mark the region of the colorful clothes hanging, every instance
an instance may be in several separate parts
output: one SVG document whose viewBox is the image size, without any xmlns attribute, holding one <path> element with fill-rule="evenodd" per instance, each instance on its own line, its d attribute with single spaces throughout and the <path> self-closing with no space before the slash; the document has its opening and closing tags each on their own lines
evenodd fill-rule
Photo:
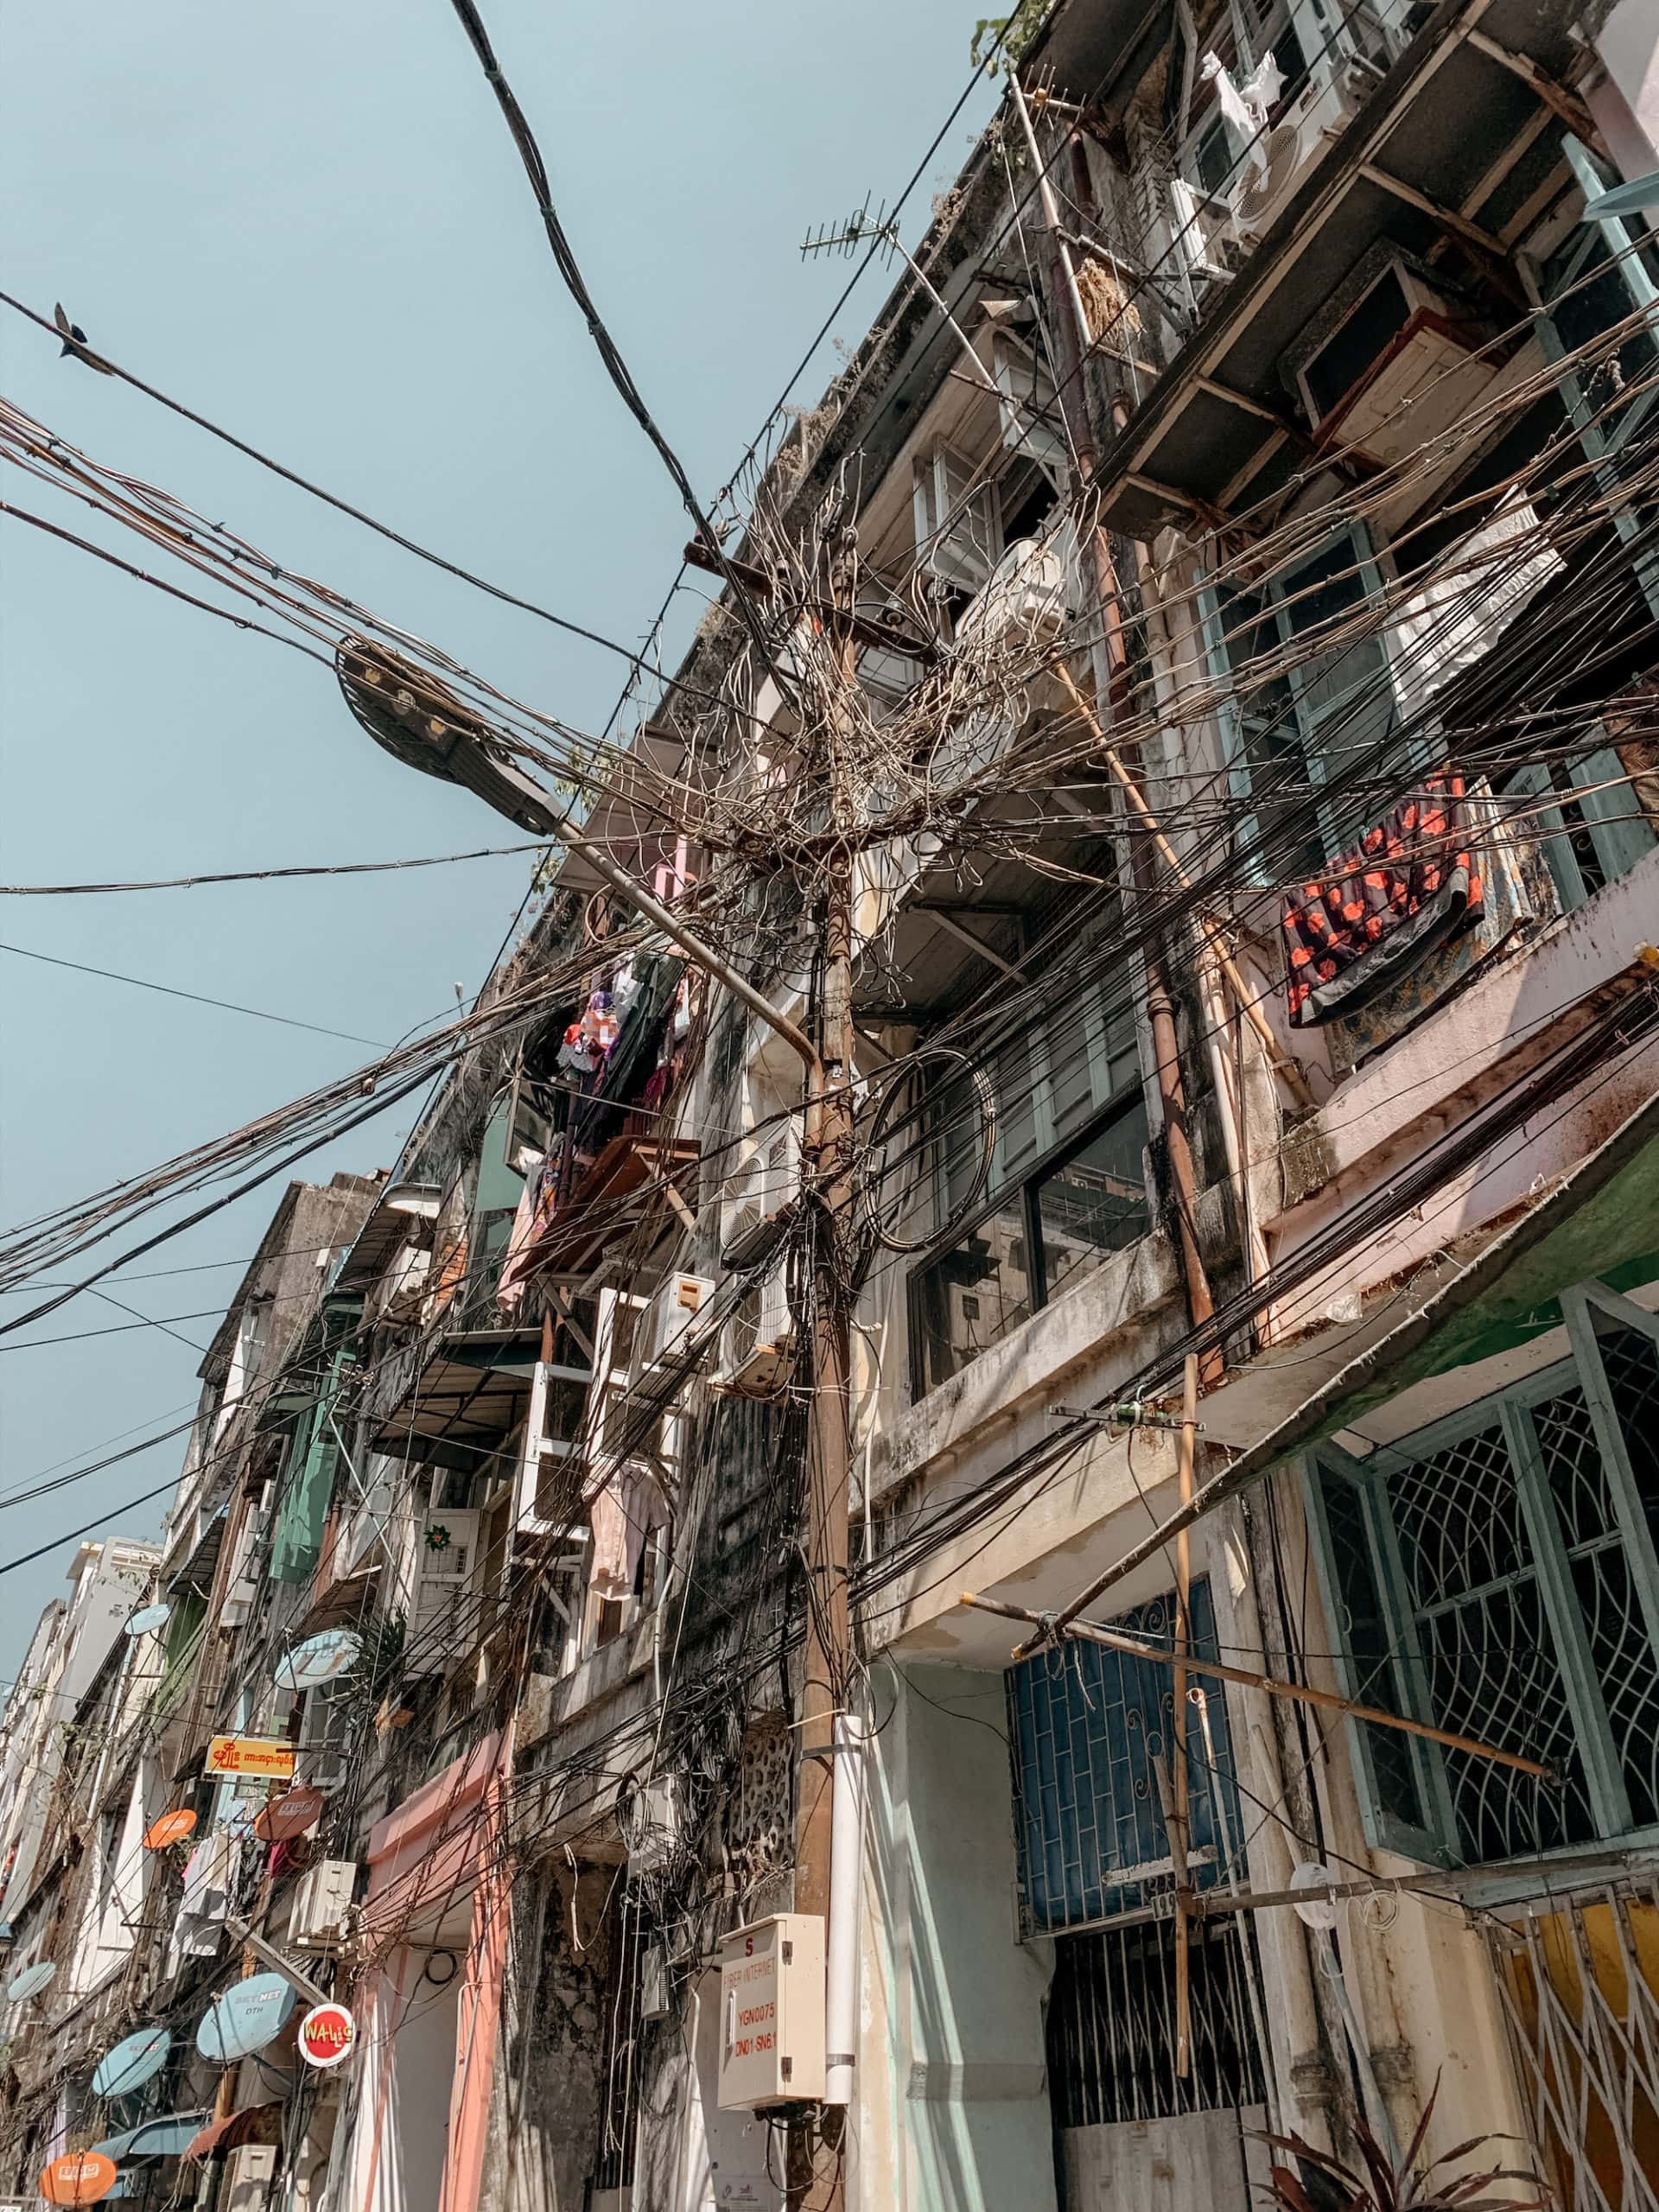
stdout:
<svg viewBox="0 0 1659 2212">
<path fill-rule="evenodd" d="M 1306 882 L 1286 899 L 1282 925 L 1287 946 L 1289 1020 L 1294 1027 L 1309 1027 L 1353 1010 L 1430 950 L 1474 922 L 1484 911 L 1483 878 L 1468 847 L 1469 816 L 1462 773 L 1447 766 L 1430 775 L 1363 837 L 1357 849 L 1338 861 L 1325 880 Z"/>
</svg>

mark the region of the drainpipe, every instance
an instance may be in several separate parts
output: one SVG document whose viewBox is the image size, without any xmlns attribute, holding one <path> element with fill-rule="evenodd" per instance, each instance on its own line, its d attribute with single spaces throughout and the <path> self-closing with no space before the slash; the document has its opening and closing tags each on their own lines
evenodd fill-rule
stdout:
<svg viewBox="0 0 1659 2212">
<path fill-rule="evenodd" d="M 835 1717 L 833 1746 L 830 1884 L 827 1936 L 826 2044 L 825 2104 L 846 2106 L 852 2102 L 858 2036 L 859 1904 L 862 1864 L 862 1832 L 867 1781 L 866 1726 L 861 1714 L 842 1711 Z"/>
</svg>

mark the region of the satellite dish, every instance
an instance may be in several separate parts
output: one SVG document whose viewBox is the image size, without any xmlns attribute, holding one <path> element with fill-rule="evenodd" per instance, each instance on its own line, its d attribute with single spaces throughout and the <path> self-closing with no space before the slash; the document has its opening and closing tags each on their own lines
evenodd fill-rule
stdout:
<svg viewBox="0 0 1659 2212">
<path fill-rule="evenodd" d="M 166 2062 L 173 2038 L 165 2028 L 155 2027 L 133 2033 L 106 2053 L 93 2072 L 92 2085 L 94 2094 L 107 2098 L 124 2096 L 149 2081 Z"/>
<path fill-rule="evenodd" d="M 273 1843 L 293 1840 L 313 1826 L 321 1813 L 325 1801 L 321 1791 L 310 1785 L 301 1785 L 262 1808 L 252 1823 L 254 1834 L 264 1840 Z"/>
<path fill-rule="evenodd" d="M 362 1638 L 349 1630 L 332 1629 L 313 1636 L 286 1654 L 277 1664 L 275 1677 L 277 1688 L 298 1693 L 325 1685 L 351 1673 L 360 1659 L 363 1648 Z"/>
<path fill-rule="evenodd" d="M 163 1601 L 147 1605 L 128 1618 L 124 1626 L 124 1634 L 130 1638 L 158 1630 L 168 1621 L 172 1610 L 170 1605 Z"/>
<path fill-rule="evenodd" d="M 157 1818 L 146 1831 L 143 1839 L 143 1848 L 153 1851 L 161 1850 L 188 1837 L 196 1827 L 197 1815 L 194 1808 L 181 1808 L 168 1812 Z"/>
<path fill-rule="evenodd" d="M 1632 180 L 1611 188 L 1588 200 L 1585 207 L 1583 221 L 1595 221 L 1621 217 L 1659 207 L 1659 171 L 1647 176 Z"/>
<path fill-rule="evenodd" d="M 280 1974 L 261 1974 L 236 1983 L 211 2005 L 199 2024 L 195 2044 L 200 2056 L 222 2067 L 263 2050 L 283 2029 L 295 2008 L 297 1995 L 292 1985 Z"/>
<path fill-rule="evenodd" d="M 52 2161 L 41 2172 L 39 2182 L 40 2195 L 50 2204 L 67 2207 L 94 2203 L 110 2194 L 116 2183 L 118 2170 L 112 2159 L 96 2151 L 66 2154 Z"/>
<path fill-rule="evenodd" d="M 21 1971 L 7 1984 L 5 1994 L 8 2003 L 22 2003 L 43 1991 L 56 1975 L 57 1966 L 54 1961 L 42 1960 Z"/>
</svg>

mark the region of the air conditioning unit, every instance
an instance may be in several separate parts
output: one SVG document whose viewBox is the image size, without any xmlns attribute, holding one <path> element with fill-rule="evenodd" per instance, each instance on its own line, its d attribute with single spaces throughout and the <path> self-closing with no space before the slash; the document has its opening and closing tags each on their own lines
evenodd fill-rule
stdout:
<svg viewBox="0 0 1659 2212">
<path fill-rule="evenodd" d="M 1183 176 L 1173 176 L 1168 182 L 1168 251 L 1171 261 L 1193 282 L 1201 283 L 1229 273 L 1222 252 L 1221 230 L 1229 212 L 1224 204 L 1211 201 Z"/>
<path fill-rule="evenodd" d="M 1319 440 L 1358 448 L 1384 465 L 1401 461 L 1428 447 L 1469 411 L 1500 372 L 1500 364 L 1481 352 L 1488 331 L 1458 308 L 1404 259 L 1387 257 L 1316 347 L 1290 359 L 1302 404 Z"/>
<path fill-rule="evenodd" d="M 226 2158 L 218 2199 L 219 2212 L 263 2212 L 270 2199 L 276 2170 L 277 2150 L 276 2145 L 245 2145 L 232 2152 Z"/>
<path fill-rule="evenodd" d="M 632 1370 L 635 1381 L 661 1360 L 682 1355 L 696 1339 L 696 1319 L 715 1296 L 715 1285 L 711 1279 L 677 1271 L 670 1274 L 648 1302 L 637 1324 Z"/>
<path fill-rule="evenodd" d="M 1353 103 L 1341 79 L 1315 77 L 1268 133 L 1262 147 L 1264 162 L 1248 164 L 1233 189 L 1232 212 L 1235 229 L 1243 239 L 1254 239 L 1265 232 L 1287 205 L 1352 112 Z"/>
<path fill-rule="evenodd" d="M 1016 542 L 1005 551 L 983 588 L 961 617 L 956 632 L 958 646 L 986 645 L 1018 640 L 1038 645 L 1052 640 L 1063 628 L 1067 614 L 1068 580 L 1063 550 L 1051 541 L 1027 539 Z"/>
<path fill-rule="evenodd" d="M 776 1396 L 788 1382 L 793 1363 L 793 1325 L 789 1306 L 785 1264 L 781 1258 L 761 1283 L 749 1291 L 739 1304 L 727 1325 L 721 1368 L 710 1379 L 709 1388 L 718 1393 L 762 1398 Z"/>
<path fill-rule="evenodd" d="M 291 1905 L 288 1939 L 296 1949 L 304 1952 L 331 1952 L 340 1950 L 347 1941 L 348 1925 L 358 1870 L 354 1861 L 324 1859 L 309 1868 L 298 1881 Z"/>
</svg>

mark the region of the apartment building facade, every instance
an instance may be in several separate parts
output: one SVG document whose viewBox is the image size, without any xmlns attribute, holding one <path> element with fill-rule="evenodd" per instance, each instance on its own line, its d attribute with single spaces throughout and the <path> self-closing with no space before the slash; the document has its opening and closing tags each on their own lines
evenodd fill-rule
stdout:
<svg viewBox="0 0 1659 2212">
<path fill-rule="evenodd" d="M 853 640 L 840 710 L 862 776 L 853 912 L 861 1227 L 849 1281 L 853 1650 L 836 1767 L 842 1867 L 805 2088 L 745 2092 L 731 1942 L 793 1939 L 814 1328 L 799 1064 L 782 1039 L 569 854 L 489 993 L 537 988 L 535 1010 L 460 1058 L 389 1175 L 290 1191 L 225 1323 L 153 1590 L 169 1609 L 153 1669 L 102 1681 L 118 1751 L 74 1786 L 119 1831 L 104 1889 L 13 1936 L 65 1974 L 8 2021 L 13 2185 L 54 2151 L 107 2146 L 125 2194 L 369 2212 L 782 2207 L 798 2108 L 836 2101 L 820 2145 L 849 2206 L 1244 2207 L 1274 2132 L 1350 2157 L 1363 2126 L 1386 2147 L 1510 2134 L 1572 2207 L 1656 2204 L 1659 1518 L 1659 734 L 1653 711 L 1658 260 L 1639 187 L 1659 167 L 1653 32 L 1639 9 L 1063 0 L 858 354 L 769 461 L 725 594 L 635 748 L 767 821 L 814 771 L 804 708 L 829 632 Z M 667 829 L 620 779 L 583 826 L 659 899 L 721 925 L 785 1020 L 815 1019 L 817 884 Z M 96 2044 L 165 2027 L 168 2056 L 135 2091 L 100 2096 Z M 271 2035 L 245 2050 L 205 2028 L 236 1984 L 276 1975 Z M 799 618 L 771 666 L 729 610 L 754 571 Z M 357 2040 L 338 2069 L 297 2049 L 302 1997 L 346 2001 Z M 288 1746 L 280 1786 L 207 1771 L 220 1737 Z M 66 2010 L 117 1923 L 133 1932 L 84 2035 Z M 798 549 L 855 538 L 853 600 L 838 609 Z M 8 1715 L 9 1837 L 41 1760 Z M 141 1840 L 171 1811 L 193 1815 L 188 1859 Z"/>
</svg>

